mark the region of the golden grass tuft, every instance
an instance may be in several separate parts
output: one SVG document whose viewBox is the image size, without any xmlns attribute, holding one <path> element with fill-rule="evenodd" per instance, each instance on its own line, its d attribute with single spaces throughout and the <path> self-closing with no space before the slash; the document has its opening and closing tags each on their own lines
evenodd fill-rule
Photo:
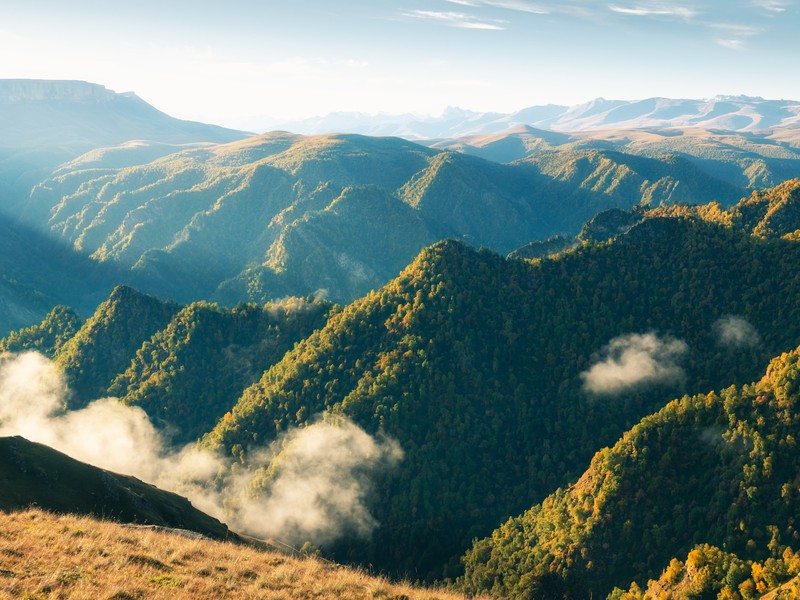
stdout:
<svg viewBox="0 0 800 600">
<path fill-rule="evenodd" d="M 462 596 L 443 590 L 419 588 L 368 575 L 362 572 L 312 558 L 299 558 L 216 541 L 190 539 L 163 531 L 129 528 L 119 524 L 69 515 L 54 515 L 37 509 L 14 513 L 0 513 L 0 598 L 53 599 L 99 599 L 118 600 L 202 598 L 326 599 L 453 600 Z"/>
</svg>

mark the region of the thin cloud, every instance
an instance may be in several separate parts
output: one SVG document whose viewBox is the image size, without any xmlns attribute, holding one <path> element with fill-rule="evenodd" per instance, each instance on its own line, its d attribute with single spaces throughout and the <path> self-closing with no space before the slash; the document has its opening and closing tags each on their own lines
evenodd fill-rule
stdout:
<svg viewBox="0 0 800 600">
<path fill-rule="evenodd" d="M 715 43 L 721 46 L 729 49 L 736 50 L 742 49 L 745 45 L 745 41 L 741 39 L 731 38 L 714 38 Z"/>
<path fill-rule="evenodd" d="M 583 19 L 595 19 L 601 14 L 598 10 L 580 3 L 531 1 L 527 0 L 444 0 L 453 4 L 473 8 L 490 8 L 539 15 L 559 15 Z"/>
<path fill-rule="evenodd" d="M 451 3 L 463 6 L 476 7 L 488 7 L 537 14 L 550 14 L 552 9 L 539 3 L 529 2 L 522 0 L 445 0 Z"/>
<path fill-rule="evenodd" d="M 698 11 L 694 9 L 676 5 L 657 3 L 648 6 L 638 5 L 626 7 L 615 5 L 609 5 L 609 10 L 619 14 L 634 16 L 653 17 L 662 17 L 679 18 L 687 20 L 691 20 L 698 15 Z"/>
<path fill-rule="evenodd" d="M 716 335 L 718 344 L 721 346 L 734 349 L 739 348 L 753 347 L 760 344 L 761 339 L 759 334 L 755 327 L 742 317 L 738 316 L 726 316 L 716 321 L 713 326 L 714 331 Z"/>
<path fill-rule="evenodd" d="M 765 10 L 771 13 L 783 13 L 791 4 L 791 2 L 787 0 L 752 0 L 752 6 Z"/>
<path fill-rule="evenodd" d="M 723 31 L 731 35 L 739 37 L 748 37 L 757 35 L 764 32 L 764 28 L 746 25 L 722 23 L 713 23 L 708 26 L 713 29 Z"/>
<path fill-rule="evenodd" d="M 468 14 L 459 12 L 443 11 L 412 10 L 410 11 L 401 11 L 401 15 L 410 18 L 435 22 L 452 27 L 466 29 L 489 30 L 504 30 L 504 21 L 493 20 L 493 21 L 480 20 L 473 16 Z"/>
<path fill-rule="evenodd" d="M 764 30 L 763 28 L 746 25 L 719 23 L 712 23 L 707 25 L 711 30 L 723 32 L 724 37 L 715 37 L 714 41 L 719 45 L 736 51 L 745 47 L 747 38 L 761 34 Z"/>
</svg>

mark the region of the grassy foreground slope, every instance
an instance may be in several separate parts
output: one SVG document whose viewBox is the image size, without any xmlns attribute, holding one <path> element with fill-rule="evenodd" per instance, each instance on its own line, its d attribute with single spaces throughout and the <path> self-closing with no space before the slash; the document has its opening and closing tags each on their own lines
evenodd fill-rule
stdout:
<svg viewBox="0 0 800 600">
<path fill-rule="evenodd" d="M 132 528 L 91 518 L 51 514 L 37 509 L 13 513 L 0 513 L 0 598 L 102 598 L 111 600 L 150 599 L 270 598 L 275 600 L 305 598 L 311 599 L 456 600 L 464 597 L 454 593 L 399 584 L 313 558 L 299 558 L 216 541 L 188 538 L 168 532 Z"/>
</svg>

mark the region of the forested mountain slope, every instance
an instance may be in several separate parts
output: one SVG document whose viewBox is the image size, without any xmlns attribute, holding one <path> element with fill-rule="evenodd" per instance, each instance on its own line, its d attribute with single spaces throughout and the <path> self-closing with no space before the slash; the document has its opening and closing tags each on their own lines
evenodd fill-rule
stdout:
<svg viewBox="0 0 800 600">
<path fill-rule="evenodd" d="M 760 382 L 676 400 L 635 426 L 615 445 L 596 454 L 589 469 L 574 484 L 555 492 L 539 505 L 502 526 L 490 538 L 479 541 L 467 556 L 466 589 L 492 591 L 504 597 L 527 597 L 554 573 L 576 598 L 588 592 L 606 593 L 633 580 L 643 585 L 648 577 L 657 577 L 674 556 L 684 556 L 698 543 L 709 543 L 751 561 L 783 557 L 787 547 L 798 548 L 797 514 L 800 509 L 797 482 L 800 458 L 795 441 L 799 424 L 796 406 L 800 398 L 800 348 L 773 360 Z M 738 594 L 749 570 L 727 566 L 728 580 L 719 581 L 718 591 L 728 584 L 730 594 Z M 682 579 L 679 566 L 672 564 L 666 578 L 673 585 Z M 689 554 L 695 568 L 705 563 L 724 563 L 723 559 L 703 560 Z M 783 570 L 784 581 L 792 574 Z"/>
<path fill-rule="evenodd" d="M 57 367 L 64 372 L 70 392 L 70 409 L 79 408 L 100 397 L 117 396 L 124 404 L 141 406 L 155 424 L 170 432 L 175 443 L 189 442 L 208 431 L 235 403 L 245 388 L 259 379 L 263 372 L 279 360 L 296 343 L 324 324 L 328 316 L 339 309 L 324 300 L 312 298 L 291 298 L 261 306 L 242 303 L 230 310 L 204 301 L 183 307 L 120 285 L 87 321 L 82 321 L 70 308 L 58 306 L 39 324 L 12 333 L 0 341 L 0 350 L 17 353 L 34 350 L 54 359 Z"/>
<path fill-rule="evenodd" d="M 771 543 L 769 548 L 771 557 L 760 561 L 742 558 L 730 552 L 726 552 L 708 544 L 700 544 L 692 549 L 683 560 L 674 557 L 659 578 L 649 580 L 646 585 L 633 582 L 628 590 L 617 588 L 608 597 L 613 600 L 641 600 L 654 597 L 695 597 L 743 600 L 754 598 L 769 600 L 797 598 L 800 593 L 800 555 L 790 548 Z"/>
<path fill-rule="evenodd" d="M 379 527 L 370 542 L 349 541 L 327 550 L 338 557 L 418 577 L 454 576 L 459 572 L 458 557 L 474 540 L 578 477 L 594 453 L 682 392 L 697 393 L 753 381 L 771 357 L 800 342 L 800 248 L 791 236 L 760 235 L 759 225 L 769 215 L 788 214 L 777 231 L 789 230 L 797 182 L 746 199 L 728 211 L 716 204 L 601 216 L 586 227 L 583 245 L 553 258 L 529 261 L 507 258 L 451 240 L 427 248 L 392 282 L 340 311 L 311 306 L 271 321 L 271 309 L 245 306 L 229 311 L 198 303 L 183 310 L 130 293 L 131 307 L 116 312 L 102 307 L 71 340 L 37 330 L 12 337 L 39 346 L 60 345 L 55 357 L 62 366 L 88 364 L 86 390 L 119 394 L 127 402 L 141 405 L 157 422 L 199 434 L 220 418 L 203 442 L 247 462 L 250 449 L 267 445 L 290 427 L 309 425 L 323 412 L 345 415 L 371 434 L 394 437 L 406 455 L 400 466 L 383 476 L 372 505 Z M 139 339 L 108 359 L 109 341 L 119 334 Z M 634 358 L 650 375 L 633 381 L 623 373 Z M 130 318 L 143 311 L 159 318 Z M 615 374 L 599 378 L 598 366 Z M 223 385 L 209 384 L 209 370 Z"/>
<path fill-rule="evenodd" d="M 114 377 L 127 367 L 138 348 L 156 332 L 164 328 L 180 307 L 176 303 L 162 301 L 154 297 L 142 294 L 123 285 L 114 289 L 110 297 L 98 307 L 94 314 L 87 320 L 70 340 L 61 344 L 54 356 L 56 363 L 64 373 L 74 397 L 70 403 L 73 408 L 84 405 L 88 402 L 103 396 Z"/>
<path fill-rule="evenodd" d="M 69 305 L 82 314 L 88 314 L 107 296 L 115 285 L 124 281 L 126 274 L 110 265 L 101 265 L 76 252 L 65 243 L 52 240 L 43 234 L 0 215 L 0 335 L 6 335 L 9 331 L 30 325 L 39 321 L 57 304 Z"/>
<path fill-rule="evenodd" d="M 117 376 L 107 390 L 109 394 L 120 397 L 125 404 L 141 406 L 153 421 L 171 429 L 177 442 L 190 442 L 209 430 L 234 404 L 245 388 L 259 379 L 262 373 L 278 361 L 295 343 L 323 325 L 332 307 L 327 302 L 298 299 L 260 306 L 242 303 L 230 311 L 205 302 L 193 303 L 174 315 L 168 325 L 142 344 L 126 369 Z"/>
<path fill-rule="evenodd" d="M 19 353 L 26 351 L 37 351 L 52 359 L 67 341 L 71 340 L 82 326 L 84 322 L 71 308 L 59 304 L 51 310 L 40 323 L 12 332 L 5 338 L 0 341 L 0 351 L 6 352 Z"/>
<path fill-rule="evenodd" d="M 698 205 L 678 205 L 649 208 L 638 206 L 631 210 L 611 209 L 599 213 L 585 224 L 577 236 L 555 236 L 546 240 L 527 244 L 508 255 L 515 258 L 540 258 L 560 253 L 587 242 L 602 242 L 618 237 L 646 219 L 663 217 L 676 218 L 685 217 L 698 219 L 762 238 L 781 238 L 797 241 L 800 237 L 800 179 L 792 179 L 772 188 L 755 191 L 727 209 L 718 202 Z"/>
<path fill-rule="evenodd" d="M 644 221 L 614 243 L 589 245 L 554 259 L 527 263 L 473 250 L 453 241 L 427 248 L 394 282 L 350 306 L 296 348 L 243 395 L 238 404 L 206 438 L 206 443 L 238 454 L 252 444 L 264 444 L 286 427 L 308 423 L 322 410 L 346 415 L 370 432 L 382 432 L 398 440 L 406 455 L 402 465 L 388 478 L 374 507 L 381 525 L 370 548 L 349 547 L 346 557 L 419 575 L 435 575 L 481 531 L 576 477 L 593 453 L 681 391 L 698 391 L 751 381 L 775 353 L 800 341 L 796 320 L 800 279 L 796 266 L 800 250 L 792 241 L 760 239 L 695 219 L 657 218 Z M 587 392 L 584 373 L 619 345 L 651 344 L 674 356 L 672 376 L 641 387 L 622 388 L 613 398 Z M 733 315 L 757 333 L 751 340 L 723 335 Z M 407 560 L 411 548 L 416 548 L 415 561 Z"/>
</svg>

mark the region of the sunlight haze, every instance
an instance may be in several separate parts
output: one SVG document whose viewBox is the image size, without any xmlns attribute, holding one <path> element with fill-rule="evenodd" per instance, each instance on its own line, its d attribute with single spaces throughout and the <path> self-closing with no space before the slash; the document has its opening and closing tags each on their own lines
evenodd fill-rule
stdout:
<svg viewBox="0 0 800 600">
<path fill-rule="evenodd" d="M 285 119 L 297 119 L 339 111 L 439 114 L 449 105 L 482 111 L 512 111 L 536 104 L 577 104 L 597 97 L 635 99 L 657 96 L 705 98 L 721 94 L 743 94 L 774 98 L 800 98 L 800 85 L 795 77 L 795 26 L 798 21 L 798 3 L 787 0 L 752 0 L 689 2 L 671 1 L 437 0 L 362 0 L 340 3 L 311 0 L 252 2 L 141 2 L 121 5 L 81 0 L 69 3 L 35 0 L 5 8 L 0 30 L 0 78 L 78 79 L 101 84 L 117 92 L 131 91 L 172 116 L 255 130 Z"/>
</svg>

